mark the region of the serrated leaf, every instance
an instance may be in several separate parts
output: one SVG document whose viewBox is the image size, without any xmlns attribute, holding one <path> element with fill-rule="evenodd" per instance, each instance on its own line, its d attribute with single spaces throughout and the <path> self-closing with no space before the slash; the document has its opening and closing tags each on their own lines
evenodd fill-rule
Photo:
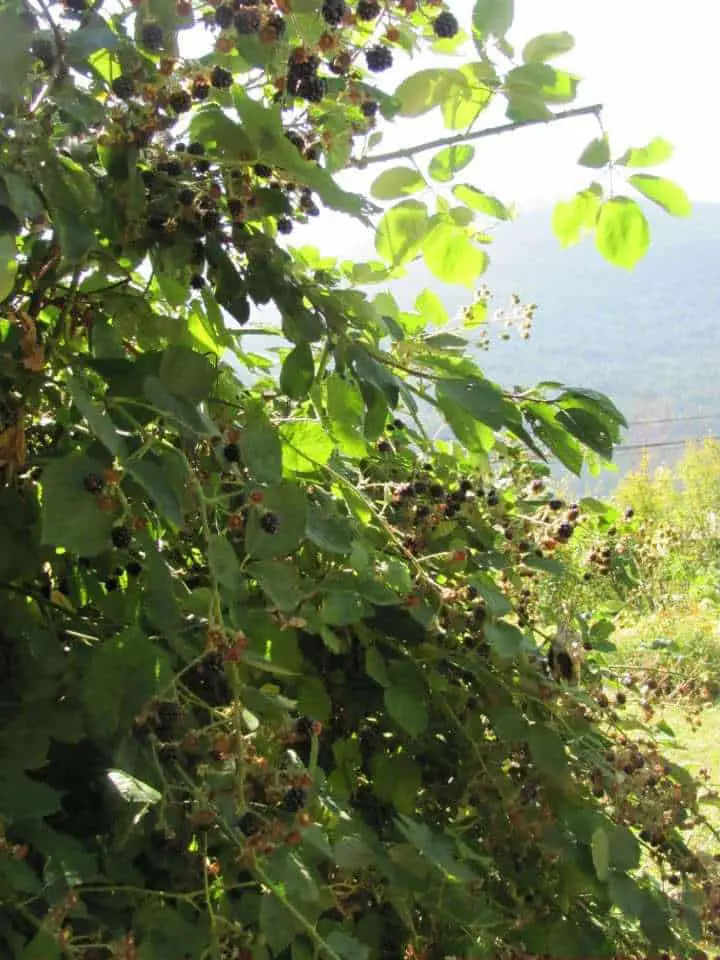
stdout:
<svg viewBox="0 0 720 960">
<path fill-rule="evenodd" d="M 544 724 L 536 724 L 527 731 L 527 740 L 534 763 L 539 770 L 553 779 L 563 779 L 567 777 L 567 768 L 568 764 L 567 755 L 561 738 L 554 730 Z"/>
<path fill-rule="evenodd" d="M 211 391 L 216 377 L 216 370 L 206 357 L 186 347 L 171 344 L 163 352 L 159 373 L 159 378 L 164 387 L 171 393 L 184 398 L 194 404 L 200 403 L 207 398 Z"/>
<path fill-rule="evenodd" d="M 603 827 L 599 827 L 593 832 L 591 843 L 591 850 L 593 863 L 598 879 L 604 882 L 608 877 L 610 865 L 610 848 L 608 835 Z"/>
<path fill-rule="evenodd" d="M 609 141 L 606 135 L 592 140 L 586 147 L 578 160 L 578 164 L 587 167 L 597 169 L 607 166 L 611 159 Z"/>
<path fill-rule="evenodd" d="M 390 682 L 384 657 L 375 646 L 369 646 L 365 652 L 365 665 L 366 673 L 382 687 L 386 687 L 390 686 Z"/>
<path fill-rule="evenodd" d="M 439 279 L 447 283 L 462 285 L 470 289 L 474 288 L 478 278 L 487 268 L 489 260 L 488 255 L 469 238 L 465 230 L 443 219 L 433 227 L 424 239 L 422 245 L 423 258 L 430 271 Z"/>
<path fill-rule="evenodd" d="M 280 436 L 276 428 L 260 410 L 252 410 L 249 415 L 240 439 L 240 443 L 242 459 L 253 477 L 260 481 L 272 483 L 280 479 L 282 475 L 282 449 Z"/>
<path fill-rule="evenodd" d="M 667 179 L 648 174 L 635 174 L 628 177 L 628 182 L 639 192 L 673 216 L 686 217 L 692 213 L 692 205 L 685 191 L 677 184 Z"/>
<path fill-rule="evenodd" d="M 417 72 L 404 80 L 395 92 L 395 97 L 400 104 L 399 115 L 407 117 L 417 117 L 440 105 L 446 98 L 453 87 L 466 84 L 466 80 L 459 71 L 439 68 L 432 68 Z"/>
<path fill-rule="evenodd" d="M 439 296 L 432 290 L 426 288 L 417 297 L 415 301 L 415 309 L 429 322 L 437 326 L 442 326 L 448 323 L 449 319 L 447 312 L 443 303 Z"/>
<path fill-rule="evenodd" d="M 570 33 L 564 31 L 562 32 L 540 34 L 528 41 L 523 50 L 522 56 L 524 63 L 531 63 L 535 62 L 544 63 L 573 49 L 576 42 Z"/>
<path fill-rule="evenodd" d="M 280 432 L 282 443 L 282 459 L 283 469 L 286 474 L 301 473 L 312 473 L 328 463 L 335 448 L 333 440 L 319 421 L 297 421 L 282 425 Z"/>
<path fill-rule="evenodd" d="M 430 227 L 427 206 L 422 202 L 415 200 L 407 200 L 399 203 L 385 213 L 377 229 L 375 240 L 376 252 L 386 261 L 395 265 L 399 265 L 411 259 L 417 254 Z"/>
<path fill-rule="evenodd" d="M 249 572 L 258 582 L 274 606 L 285 612 L 289 612 L 295 609 L 307 593 L 303 586 L 299 572 L 294 564 L 284 561 L 266 560 L 250 564 Z"/>
<path fill-rule="evenodd" d="M 231 590 L 237 590 L 241 579 L 241 573 L 239 561 L 234 548 L 226 536 L 213 534 L 208 538 L 207 550 L 208 562 L 211 572 L 219 584 Z"/>
<path fill-rule="evenodd" d="M 429 173 L 431 177 L 439 182 L 448 182 L 471 162 L 475 154 L 475 147 L 465 144 L 461 144 L 444 148 L 434 155 L 429 165 Z"/>
<path fill-rule="evenodd" d="M 257 559 L 281 557 L 291 553 L 301 544 L 305 535 L 308 505 L 306 495 L 301 488 L 291 483 L 281 483 L 265 489 L 263 493 L 263 510 L 274 514 L 277 524 L 276 532 L 268 532 L 261 522 L 261 517 L 265 514 L 259 510 L 252 510 L 247 524 L 246 547 L 248 554 Z"/>
<path fill-rule="evenodd" d="M 390 715 L 406 733 L 413 737 L 419 736 L 427 727 L 429 720 L 427 708 L 424 701 L 418 699 L 415 691 L 399 686 L 393 685 L 385 689 L 384 696 L 385 705 Z"/>
<path fill-rule="evenodd" d="M 673 145 L 662 138 L 656 137 L 645 146 L 640 148 L 629 148 L 616 162 L 617 164 L 634 168 L 660 165 L 670 159 L 674 151 Z"/>
<path fill-rule="evenodd" d="M 472 18 L 473 30 L 479 34 L 481 38 L 492 36 L 499 39 L 503 39 L 513 23 L 514 15 L 514 0 L 476 0 L 473 10 Z"/>
<path fill-rule="evenodd" d="M 383 200 L 395 199 L 422 191 L 426 185 L 425 181 L 419 171 L 411 168 L 399 167 L 384 171 L 374 180 L 371 189 L 371 193 L 376 199 Z"/>
<path fill-rule="evenodd" d="M 455 197 L 471 209 L 477 212 L 483 213 L 501 220 L 507 220 L 511 218 L 510 212 L 501 201 L 468 184 L 461 184 L 454 187 L 452 192 Z"/>
<path fill-rule="evenodd" d="M 6 299 L 13 289 L 17 270 L 17 244 L 15 236 L 9 233 L 0 234 L 0 302 Z"/>
<path fill-rule="evenodd" d="M 577 193 L 570 201 L 557 203 L 553 212 L 552 222 L 553 230 L 564 249 L 580 241 L 583 230 L 590 230 L 594 226 L 601 203 L 601 199 L 593 190 L 586 190 Z"/>
<path fill-rule="evenodd" d="M 599 251 L 608 261 L 623 268 L 630 269 L 643 257 L 649 248 L 650 240 L 649 226 L 645 215 L 637 203 L 629 198 L 623 197 L 616 197 L 602 204 L 599 213 L 596 228 L 596 244 Z"/>
<path fill-rule="evenodd" d="M 329 626 L 348 626 L 358 622 L 372 613 L 372 609 L 360 596 L 347 592 L 332 592 L 325 597 L 320 608 L 320 615 L 323 622 Z"/>
<path fill-rule="evenodd" d="M 468 377 L 464 379 L 447 379 L 439 381 L 436 386 L 436 398 L 440 401 L 446 399 L 467 411 L 473 418 L 494 429 L 500 429 L 505 421 L 505 401 L 499 388 L 489 381 L 477 378 Z"/>
<path fill-rule="evenodd" d="M 283 363 L 280 375 L 280 388 L 289 397 L 296 400 L 302 399 L 310 392 L 314 379 L 314 364 L 312 350 L 308 343 L 303 342 L 298 344 L 287 356 Z"/>
<path fill-rule="evenodd" d="M 98 498 L 87 491 L 84 482 L 89 474 L 101 476 L 106 465 L 76 452 L 66 457 L 53 461 L 45 468 L 42 478 L 42 542 L 48 545 L 62 547 L 69 551 L 85 556 L 94 556 L 110 546 L 110 533 L 113 523 L 112 516 L 98 507 Z"/>
<path fill-rule="evenodd" d="M 511 659 L 519 653 L 524 643 L 524 635 L 517 627 L 503 621 L 486 625 L 484 629 L 484 636 L 497 654 L 504 659 Z"/>
</svg>

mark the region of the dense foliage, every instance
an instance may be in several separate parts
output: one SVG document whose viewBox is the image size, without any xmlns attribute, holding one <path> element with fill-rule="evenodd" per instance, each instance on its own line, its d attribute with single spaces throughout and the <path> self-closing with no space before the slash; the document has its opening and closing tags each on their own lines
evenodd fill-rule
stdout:
<svg viewBox="0 0 720 960">
<path fill-rule="evenodd" d="M 639 955 L 662 949 L 684 956 L 712 932 L 718 892 L 712 868 L 688 849 L 682 830 L 696 814 L 696 785 L 647 738 L 629 740 L 605 694 L 577 676 L 578 650 L 560 609 L 537 611 L 533 591 L 593 505 L 564 505 L 545 486 L 551 454 L 573 470 L 608 457 L 624 419 L 609 400 L 589 390 L 552 384 L 514 395 L 484 378 L 459 328 L 449 332 L 440 297 L 429 289 L 404 313 L 386 288 L 372 299 L 358 285 L 385 284 L 404 263 L 421 256 L 439 280 L 473 286 L 486 265 L 488 240 L 474 216 L 507 218 L 505 205 L 467 183 L 443 189 L 473 157 L 470 143 L 445 144 L 428 164 L 382 171 L 372 188 L 375 200 L 401 200 L 382 215 L 370 200 L 340 188 L 333 174 L 371 161 L 384 121 L 440 109 L 446 125 L 464 138 L 483 110 L 505 98 L 511 122 L 539 121 L 576 95 L 577 78 L 546 63 L 573 45 L 567 33 L 538 36 L 517 57 L 505 36 L 512 22 L 511 0 L 479 0 L 466 24 L 432 0 L 202 3 L 150 0 L 110 9 L 83 0 L 6 2 L 0 8 L 0 379 L 0 605 L 0 936 L 4 957 L 327 959 Z M 594 184 L 556 212 L 556 227 L 566 243 L 594 225 L 600 250 L 622 266 L 636 261 L 648 244 L 641 207 Z M 312 248 L 289 249 L 282 238 L 326 207 L 376 224 L 377 262 L 342 264 Z M 428 67 L 386 92 L 373 79 L 407 51 L 464 52 L 459 70 Z M 676 213 L 687 212 L 683 192 L 659 177 L 633 173 L 630 184 Z M 215 49 L 195 60 L 182 55 L 183 30 L 199 20 L 206 24 Z M 616 159 L 614 167 L 645 167 L 665 158 L 669 146 L 659 140 Z M 604 135 L 585 151 L 580 163 L 599 169 L 611 160 Z M 607 639 L 606 621 L 587 621 L 583 657 Z M 467 330 L 483 323 L 482 297 L 460 318 Z M 448 426 L 442 442 L 425 433 L 429 410 Z M 279 339 L 277 352 L 253 349 L 260 333 Z M 430 181 L 436 186 L 435 213 L 421 199 Z"/>
</svg>

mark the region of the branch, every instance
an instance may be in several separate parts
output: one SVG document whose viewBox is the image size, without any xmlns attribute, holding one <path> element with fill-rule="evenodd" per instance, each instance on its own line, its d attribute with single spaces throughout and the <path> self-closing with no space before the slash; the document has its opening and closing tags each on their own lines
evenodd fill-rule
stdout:
<svg viewBox="0 0 720 960">
<path fill-rule="evenodd" d="M 469 141 L 498 135 L 541 123 L 549 123 L 561 120 L 590 115 L 599 117 L 602 109 L 602 104 L 595 104 L 582 107 L 573 108 L 559 112 L 546 119 L 519 121 L 488 128 L 469 134 L 463 133 L 448 137 L 438 139 L 414 146 L 381 154 L 377 154 L 351 161 L 351 165 L 361 169 L 370 164 L 411 157 L 418 153 L 438 148 L 467 143 Z"/>
</svg>

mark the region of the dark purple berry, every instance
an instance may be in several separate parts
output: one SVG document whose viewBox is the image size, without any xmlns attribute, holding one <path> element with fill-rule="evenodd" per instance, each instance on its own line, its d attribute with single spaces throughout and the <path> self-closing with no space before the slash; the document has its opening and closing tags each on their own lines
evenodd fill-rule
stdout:
<svg viewBox="0 0 720 960">
<path fill-rule="evenodd" d="M 266 512 L 260 519 L 260 525 L 264 532 L 270 535 L 276 534 L 279 528 L 279 519 L 276 513 Z"/>
<path fill-rule="evenodd" d="M 135 93 L 135 82 L 130 76 L 122 75 L 112 80 L 111 88 L 114 94 L 119 98 L 125 100 L 131 98 Z"/>
<path fill-rule="evenodd" d="M 192 97 L 196 100 L 204 100 L 208 97 L 210 90 L 210 86 L 207 80 L 203 78 L 196 78 L 193 82 L 191 90 Z"/>
<path fill-rule="evenodd" d="M 558 511 L 562 509 L 564 505 L 563 501 L 559 499 L 553 499 L 549 501 L 549 505 L 550 509 L 554 511 Z"/>
<path fill-rule="evenodd" d="M 197 273 L 193 274 L 190 280 L 190 287 L 196 290 L 200 290 L 204 288 L 206 284 L 205 279 L 202 274 Z"/>
<path fill-rule="evenodd" d="M 294 131 L 286 131 L 285 136 L 298 150 L 302 152 L 305 148 L 305 144 L 304 140 L 302 136 Z"/>
<path fill-rule="evenodd" d="M 219 66 L 215 66 L 210 76 L 210 82 L 213 87 L 217 89 L 227 89 L 232 86 L 233 80 L 232 73 L 224 68 Z"/>
<path fill-rule="evenodd" d="M 279 233 L 287 235 L 291 233 L 293 229 L 293 223 L 288 217 L 282 217 L 277 220 L 277 228 Z"/>
<path fill-rule="evenodd" d="M 286 28 L 285 19 L 279 14 L 273 14 L 266 22 L 266 29 L 274 32 L 277 39 L 278 39 L 284 35 Z"/>
<path fill-rule="evenodd" d="M 244 7 L 238 11 L 234 18 L 234 24 L 238 33 L 242 35 L 252 35 L 259 31 L 261 23 L 260 13 L 256 8 L 248 7 Z"/>
<path fill-rule="evenodd" d="M 380 4 L 375 0 L 359 0 L 356 9 L 356 18 L 362 21 L 371 21 L 377 18 L 381 11 Z"/>
<path fill-rule="evenodd" d="M 183 206 L 190 206 L 193 204 L 195 197 L 194 191 L 190 187 L 185 187 L 178 192 L 178 202 Z"/>
<path fill-rule="evenodd" d="M 493 507 L 498 505 L 499 501 L 499 497 L 498 493 L 494 490 L 489 490 L 486 496 L 486 501 L 488 506 Z"/>
<path fill-rule="evenodd" d="M 151 52 L 158 52 L 163 47 L 164 36 L 162 28 L 159 23 L 147 23 L 142 27 L 141 34 L 141 42 L 144 47 Z"/>
<path fill-rule="evenodd" d="M 378 110 L 378 102 L 371 100 L 366 100 L 359 106 L 364 116 L 368 119 L 373 119 L 376 117 Z"/>
<path fill-rule="evenodd" d="M 296 735 L 304 737 L 308 737 L 312 734 L 315 723 L 313 718 L 305 715 L 298 717 L 295 722 L 294 727 Z"/>
<path fill-rule="evenodd" d="M 387 47 L 380 45 L 375 45 L 367 50 L 365 55 L 368 69 L 372 72 L 378 73 L 389 69 L 393 64 L 393 56 L 391 50 Z"/>
<path fill-rule="evenodd" d="M 346 12 L 346 5 L 344 0 L 324 0 L 321 10 L 323 18 L 328 25 L 333 26 L 338 26 L 342 21 Z"/>
<path fill-rule="evenodd" d="M 286 792 L 283 802 L 283 806 L 286 811 L 293 813 L 300 811 L 307 805 L 307 792 L 301 787 L 292 787 Z"/>
<path fill-rule="evenodd" d="M 450 11 L 443 11 L 437 17 L 434 22 L 433 27 L 435 34 L 438 38 L 449 39 L 455 37 L 459 29 L 459 25 L 455 16 Z"/>
<path fill-rule="evenodd" d="M 223 455 L 228 462 L 238 462 L 240 459 L 240 449 L 237 443 L 232 442 L 225 445 L 223 449 Z"/>
<path fill-rule="evenodd" d="M 113 577 L 109 577 L 104 581 L 107 592 L 112 592 L 118 589 L 119 584 L 117 579 Z"/>
<path fill-rule="evenodd" d="M 264 164 L 260 163 L 256 163 L 253 168 L 255 175 L 259 177 L 264 179 L 269 178 L 272 174 L 272 168 Z"/>
<path fill-rule="evenodd" d="M 96 474 L 88 474 L 85 478 L 83 482 L 84 487 L 89 493 L 96 494 L 100 492 L 103 489 L 104 483 L 102 478 Z"/>
<path fill-rule="evenodd" d="M 192 105 L 192 98 L 189 92 L 181 89 L 172 93 L 169 98 L 169 103 L 173 110 L 178 113 L 183 113 L 189 111 Z"/>
<path fill-rule="evenodd" d="M 132 538 L 132 534 L 128 527 L 121 525 L 113 528 L 111 532 L 111 539 L 114 546 L 119 549 L 125 549 L 130 545 Z"/>
<path fill-rule="evenodd" d="M 138 577 L 142 571 L 142 565 L 138 561 L 134 560 L 128 563 L 126 567 L 126 571 L 129 577 Z"/>
<path fill-rule="evenodd" d="M 214 16 L 215 24 L 222 29 L 226 29 L 230 27 L 233 22 L 234 13 L 232 7 L 224 4 L 222 4 L 216 8 Z"/>
<path fill-rule="evenodd" d="M 198 141 L 194 141 L 189 144 L 187 148 L 187 153 L 193 156 L 203 156 L 205 153 L 205 148 L 203 144 Z"/>
<path fill-rule="evenodd" d="M 314 77 L 301 78 L 295 87 L 295 95 L 311 103 L 317 103 L 321 102 L 325 95 L 327 88 L 326 82 L 322 77 L 312 76 Z"/>
</svg>

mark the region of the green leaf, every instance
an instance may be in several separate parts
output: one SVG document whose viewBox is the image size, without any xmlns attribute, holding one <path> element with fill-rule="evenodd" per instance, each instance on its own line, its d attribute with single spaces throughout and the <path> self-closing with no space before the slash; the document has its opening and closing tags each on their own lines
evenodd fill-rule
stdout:
<svg viewBox="0 0 720 960">
<path fill-rule="evenodd" d="M 114 456 L 121 458 L 125 455 L 126 447 L 112 420 L 103 406 L 91 397 L 77 376 L 70 373 L 67 377 L 67 383 L 76 406 L 87 422 L 92 432 Z"/>
<path fill-rule="evenodd" d="M 441 326 L 447 324 L 449 320 L 448 314 L 442 301 L 438 295 L 430 289 L 426 288 L 417 297 L 415 301 L 415 309 L 429 322 L 437 326 Z"/>
<path fill-rule="evenodd" d="M 444 101 L 453 87 L 466 85 L 466 79 L 458 70 L 434 68 L 417 72 L 404 80 L 395 92 L 395 97 L 400 104 L 399 115 L 407 117 L 417 117 L 433 109 Z"/>
<path fill-rule="evenodd" d="M 478 71 L 475 64 L 469 64 L 461 69 L 461 74 L 465 79 L 465 83 L 452 86 L 441 104 L 443 118 L 446 128 L 466 130 L 476 120 L 480 113 L 488 107 L 492 100 L 493 89 L 488 82 L 483 82 L 487 77 L 478 76 Z"/>
<path fill-rule="evenodd" d="M 8 204 L 19 220 L 23 220 L 40 216 L 45 212 L 44 204 L 30 179 L 21 173 L 6 171 L 2 177 L 8 193 Z"/>
<path fill-rule="evenodd" d="M 113 517 L 99 508 L 97 497 L 87 491 L 84 484 L 90 473 L 101 477 L 106 464 L 74 452 L 65 458 L 54 460 L 45 468 L 42 478 L 42 542 L 47 545 L 62 547 L 69 551 L 85 556 L 95 556 L 109 547 Z"/>
<path fill-rule="evenodd" d="M 256 579 L 275 607 L 284 612 L 292 612 L 304 598 L 307 592 L 303 586 L 300 575 L 295 565 L 290 562 L 269 560 L 252 563 L 249 568 L 249 574 Z"/>
<path fill-rule="evenodd" d="M 372 608 L 360 596 L 347 592 L 329 593 L 323 601 L 320 610 L 320 615 L 323 622 L 330 626 L 348 626 L 358 622 L 372 613 Z"/>
<path fill-rule="evenodd" d="M 5 98 L 17 99 L 21 95 L 34 59 L 29 51 L 32 43 L 32 30 L 25 19 L 11 5 L 7 4 L 0 11 L 0 88 Z"/>
<path fill-rule="evenodd" d="M 425 701 L 418 700 L 415 691 L 394 685 L 385 689 L 384 694 L 385 707 L 392 718 L 412 737 L 416 737 L 423 733 L 427 727 L 429 721 L 429 717 Z"/>
<path fill-rule="evenodd" d="M 61 960 L 61 953 L 60 946 L 56 937 L 49 933 L 41 931 L 24 947 L 19 956 L 19 960 Z"/>
<path fill-rule="evenodd" d="M 429 165 L 429 173 L 432 178 L 442 183 L 451 181 L 456 174 L 467 166 L 472 160 L 475 154 L 475 148 L 470 145 L 457 145 L 444 148 L 434 155 Z"/>
<path fill-rule="evenodd" d="M 610 263 L 630 270 L 647 252 L 650 242 L 649 226 L 644 213 L 636 202 L 627 197 L 616 197 L 602 204 L 598 217 L 596 229 L 596 244 L 599 251 Z"/>
<path fill-rule="evenodd" d="M 425 181 L 419 171 L 411 168 L 398 167 L 382 172 L 374 181 L 371 187 L 371 193 L 376 199 L 383 200 L 395 199 L 422 191 L 426 185 Z"/>
<path fill-rule="evenodd" d="M 337 510 L 322 502 L 311 502 L 308 509 L 307 528 L 306 532 L 309 539 L 322 550 L 341 555 L 348 555 L 353 548 L 355 534 L 351 523 L 346 517 L 339 514 Z"/>
<path fill-rule="evenodd" d="M 284 474 L 311 473 L 328 463 L 335 448 L 333 440 L 319 421 L 293 421 L 283 425 L 280 430 L 282 442 L 282 462 Z"/>
<path fill-rule="evenodd" d="M 558 32 L 540 34 L 528 41 L 523 50 L 522 56 L 524 63 L 546 62 L 572 50 L 575 44 L 573 36 L 567 32 Z"/>
<path fill-rule="evenodd" d="M 488 268 L 488 255 L 470 240 L 465 230 L 448 221 L 443 220 L 434 226 L 425 238 L 422 245 L 423 257 L 430 271 L 439 279 L 447 283 L 459 284 L 471 289 L 475 286 L 477 279 Z"/>
<path fill-rule="evenodd" d="M 638 148 L 629 148 L 616 162 L 617 164 L 634 168 L 660 165 L 670 159 L 674 151 L 673 144 L 657 136 L 644 147 Z"/>
<path fill-rule="evenodd" d="M 365 652 L 365 667 L 366 673 L 382 687 L 390 687 L 390 682 L 384 657 L 375 646 L 369 646 Z"/>
<path fill-rule="evenodd" d="M 0 234 L 0 301 L 4 301 L 13 290 L 17 268 L 16 255 L 17 257 L 17 243 L 14 235 L 8 233 Z"/>
<path fill-rule="evenodd" d="M 534 100 L 544 105 L 549 102 L 554 103 L 569 103 L 575 99 L 580 78 L 566 71 L 551 67 L 543 63 L 529 63 L 512 69 L 506 79 L 506 89 L 511 105 L 516 101 L 527 100 L 529 105 Z M 534 119 L 530 116 L 517 118 L 520 119 Z M 542 119 L 541 115 L 536 119 Z"/>
<path fill-rule="evenodd" d="M 287 356 L 283 363 L 280 375 L 280 388 L 289 397 L 296 400 L 302 399 L 310 392 L 314 379 L 314 361 L 311 347 L 306 341 L 298 344 Z"/>
<path fill-rule="evenodd" d="M 159 378 L 164 387 L 171 393 L 186 398 L 193 404 L 198 404 L 205 400 L 211 392 L 216 376 L 216 370 L 206 357 L 186 347 L 171 345 L 163 351 L 159 374 Z"/>
<path fill-rule="evenodd" d="M 595 191 L 588 189 L 577 193 L 570 201 L 557 203 L 553 212 L 552 224 L 553 230 L 564 249 L 580 241 L 583 230 L 589 230 L 594 227 L 601 204 L 601 198 Z"/>
<path fill-rule="evenodd" d="M 534 763 L 539 770 L 553 779 L 565 779 L 567 775 L 568 760 L 562 739 L 554 730 L 544 724 L 536 724 L 527 731 L 527 740 Z"/>
<path fill-rule="evenodd" d="M 640 846 L 636 838 L 628 828 L 616 823 L 609 832 L 609 858 L 611 866 L 616 870 L 621 871 L 636 869 L 640 861 Z"/>
<path fill-rule="evenodd" d="M 611 873 L 608 880 L 608 889 L 613 903 L 621 909 L 626 916 L 637 919 L 641 918 L 645 904 L 645 894 L 636 881 L 623 873 Z"/>
<path fill-rule="evenodd" d="M 648 174 L 635 174 L 628 177 L 628 182 L 638 191 L 673 216 L 684 217 L 690 216 L 692 209 L 691 203 L 684 190 L 677 184 L 667 179 Z"/>
<path fill-rule="evenodd" d="M 158 512 L 176 529 L 182 527 L 184 522 L 183 500 L 188 476 L 188 463 L 180 451 L 166 448 L 157 453 L 148 453 L 141 459 L 129 459 L 124 462 L 127 471 L 147 492 L 155 502 Z"/>
<path fill-rule="evenodd" d="M 606 459 L 610 459 L 612 455 L 614 438 L 605 422 L 586 410 L 578 408 L 567 408 L 557 412 L 556 421 L 566 429 L 582 443 Z"/>
<path fill-rule="evenodd" d="M 472 210 L 483 213 L 501 220 L 507 220 L 511 218 L 510 211 L 496 198 L 485 193 L 470 185 L 462 184 L 453 187 L 453 195 Z"/>
<path fill-rule="evenodd" d="M 264 492 L 263 505 L 264 510 L 273 513 L 277 521 L 277 529 L 275 533 L 269 533 L 261 523 L 262 511 L 252 510 L 248 521 L 246 539 L 246 549 L 251 556 L 260 559 L 285 556 L 297 549 L 305 535 L 308 508 L 306 495 L 301 488 L 291 483 L 281 483 L 267 488 Z"/>
<path fill-rule="evenodd" d="M 335 928 L 326 939 L 327 943 L 336 954 L 343 960 L 369 960 L 370 956 L 370 948 L 345 932 Z"/>
<path fill-rule="evenodd" d="M 22 771 L 10 769 L 6 763 L 3 772 L 3 776 L 0 780 L 0 813 L 4 820 L 11 821 L 30 819 L 38 819 L 58 812 L 61 808 L 61 793 L 45 784 L 31 779 Z"/>
<path fill-rule="evenodd" d="M 599 827 L 593 832 L 591 843 L 591 850 L 593 863 L 598 879 L 604 882 L 608 878 L 610 866 L 610 847 L 608 835 L 603 827 Z"/>
<path fill-rule="evenodd" d="M 233 546 L 225 536 L 213 533 L 208 540 L 207 550 L 208 562 L 211 572 L 220 585 L 224 586 L 232 591 L 238 589 L 242 576 L 239 561 Z"/>
<path fill-rule="evenodd" d="M 422 202 L 415 200 L 405 200 L 396 205 L 385 213 L 376 231 L 375 246 L 378 255 L 388 262 L 397 265 L 407 262 L 416 255 L 430 227 L 427 206 Z"/>
<path fill-rule="evenodd" d="M 517 627 L 503 621 L 499 621 L 495 623 L 486 625 L 484 629 L 485 637 L 497 654 L 504 659 L 512 659 L 518 654 L 524 644 L 524 635 Z"/>
<path fill-rule="evenodd" d="M 479 34 L 481 38 L 492 36 L 499 39 L 503 39 L 513 23 L 514 15 L 514 0 L 476 0 L 472 16 L 473 30 Z"/>
<path fill-rule="evenodd" d="M 140 780 L 123 770 L 112 769 L 106 774 L 109 780 L 122 799 L 129 803 L 137 803 L 145 805 L 159 803 L 162 799 L 162 793 L 146 783 Z"/>
<path fill-rule="evenodd" d="M 280 480 L 282 473 L 282 447 L 279 433 L 261 410 L 255 409 L 250 411 L 240 439 L 242 459 L 253 477 L 262 482 L 274 482 Z"/>
<path fill-rule="evenodd" d="M 607 166 L 611 159 L 609 141 L 606 135 L 592 140 L 586 147 L 578 160 L 578 164 L 586 167 L 598 169 Z"/>
<path fill-rule="evenodd" d="M 500 429 L 505 421 L 505 401 L 499 388 L 488 380 L 469 377 L 464 379 L 446 379 L 438 381 L 435 392 L 438 401 L 446 399 L 466 410 L 473 417 L 482 423 L 494 429 Z"/>
</svg>

